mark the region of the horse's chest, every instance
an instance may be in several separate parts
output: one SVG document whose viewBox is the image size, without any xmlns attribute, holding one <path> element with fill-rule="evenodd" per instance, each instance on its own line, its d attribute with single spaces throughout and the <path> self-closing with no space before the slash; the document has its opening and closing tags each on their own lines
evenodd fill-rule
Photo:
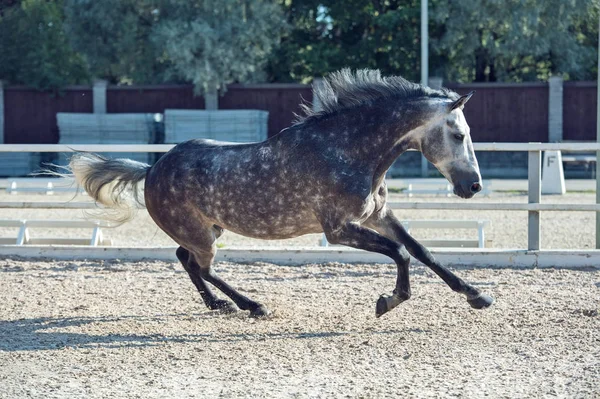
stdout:
<svg viewBox="0 0 600 399">
<path fill-rule="evenodd" d="M 362 212 L 359 222 L 363 222 L 374 214 L 379 213 L 385 206 L 387 199 L 387 189 L 385 185 L 383 185 L 376 190 L 368 196 L 363 205 Z"/>
</svg>

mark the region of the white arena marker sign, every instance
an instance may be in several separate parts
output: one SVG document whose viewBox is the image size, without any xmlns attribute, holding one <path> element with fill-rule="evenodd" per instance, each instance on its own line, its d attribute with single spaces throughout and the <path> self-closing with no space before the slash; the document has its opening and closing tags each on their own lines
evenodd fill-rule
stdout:
<svg viewBox="0 0 600 399">
<path fill-rule="evenodd" d="M 543 167 L 542 174 L 542 194 L 565 194 L 566 191 L 562 161 L 561 151 L 544 151 Z"/>
</svg>

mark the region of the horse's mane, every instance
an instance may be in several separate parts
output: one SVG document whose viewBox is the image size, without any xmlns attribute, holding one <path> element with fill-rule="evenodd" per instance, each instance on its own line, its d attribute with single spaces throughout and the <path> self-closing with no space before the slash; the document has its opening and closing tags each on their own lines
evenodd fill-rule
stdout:
<svg viewBox="0 0 600 399">
<path fill-rule="evenodd" d="M 341 110 L 357 106 L 383 98 L 410 99 L 421 97 L 440 98 L 455 100 L 459 98 L 459 94 L 447 89 L 436 90 L 409 81 L 400 76 L 382 77 L 379 70 L 362 69 L 352 72 L 348 67 L 331 74 L 318 85 L 313 84 L 314 93 L 320 105 L 320 110 L 315 110 L 308 104 L 301 104 L 304 115 L 296 115 L 296 124 L 324 115 L 332 114 Z"/>
</svg>

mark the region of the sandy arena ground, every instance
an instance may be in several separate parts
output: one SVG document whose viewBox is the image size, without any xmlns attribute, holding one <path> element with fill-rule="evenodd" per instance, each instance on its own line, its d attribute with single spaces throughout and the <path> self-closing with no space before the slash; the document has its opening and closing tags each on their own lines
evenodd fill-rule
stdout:
<svg viewBox="0 0 600 399">
<path fill-rule="evenodd" d="M 167 262 L 80 262 L 4 259 L 0 263 L 0 398 L 289 398 L 337 397 L 344 398 L 424 397 L 513 398 L 550 397 L 598 398 L 600 390 L 600 270 L 568 270 L 458 269 L 458 274 L 498 299 L 492 308 L 484 311 L 473 311 L 464 299 L 447 288 L 440 279 L 423 266 L 412 267 L 413 298 L 378 320 L 373 314 L 378 295 L 392 291 L 396 269 L 391 265 L 309 265 L 290 267 L 267 264 L 248 265 L 221 263 L 216 266 L 223 278 L 275 312 L 269 320 L 250 319 L 245 311 L 230 316 L 206 310 L 181 265 Z M 495 248 L 524 248 L 527 241 L 527 212 L 481 211 L 397 211 L 400 219 L 485 219 L 493 223 L 485 232 Z M 594 214 L 582 212 L 542 212 L 542 248 L 593 249 L 594 245 Z M 142 210 L 133 222 L 104 232 L 119 246 L 175 246 Z M 227 233 L 220 240 L 220 246 L 259 245 L 296 246 L 317 245 L 319 234 L 283 241 L 258 241 Z M 2 210 L 0 219 L 30 218 L 82 219 L 80 210 Z M 413 231 L 417 238 L 475 238 L 475 231 Z M 572 193 L 559 197 L 544 197 L 543 202 L 595 203 L 594 193 Z M 526 202 L 526 195 L 516 193 L 496 193 L 490 198 L 476 198 L 477 202 Z M 31 195 L 10 196 L 1 193 L 0 201 L 56 201 L 70 197 Z M 421 197 L 410 201 L 462 201 L 455 198 Z M 90 231 L 61 231 L 61 236 L 92 236 Z M 47 237 L 57 232 L 37 228 L 30 233 Z M 0 229 L 0 236 L 16 236 L 16 229 Z M 393 200 L 408 201 L 407 197 L 395 196 Z"/>
<path fill-rule="evenodd" d="M 289 267 L 266 264 L 245 265 L 226 263 L 216 265 L 222 277 L 247 295 L 264 302 L 275 314 L 268 320 L 250 319 L 245 311 L 230 316 L 205 310 L 187 275 L 178 264 L 161 262 L 121 263 L 0 260 L 0 398 L 309 398 L 320 397 L 361 398 L 412 397 L 521 398 L 544 397 L 597 398 L 600 391 L 600 270 L 520 270 L 500 269 L 456 270 L 459 275 L 497 298 L 491 309 L 476 311 L 424 267 L 412 267 L 413 298 L 379 319 L 374 318 L 374 306 L 379 294 L 392 290 L 396 269 L 390 265 L 312 265 Z"/>
</svg>

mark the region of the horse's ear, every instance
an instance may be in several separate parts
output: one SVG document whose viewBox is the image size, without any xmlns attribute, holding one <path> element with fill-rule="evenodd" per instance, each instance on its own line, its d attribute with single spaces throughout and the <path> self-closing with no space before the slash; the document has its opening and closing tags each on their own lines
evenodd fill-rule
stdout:
<svg viewBox="0 0 600 399">
<path fill-rule="evenodd" d="M 476 91 L 471 91 L 471 92 L 467 94 L 462 96 L 453 103 L 452 104 L 449 111 L 453 111 L 455 109 L 460 107 L 462 109 L 466 103 L 471 97 L 475 92 Z"/>
</svg>

